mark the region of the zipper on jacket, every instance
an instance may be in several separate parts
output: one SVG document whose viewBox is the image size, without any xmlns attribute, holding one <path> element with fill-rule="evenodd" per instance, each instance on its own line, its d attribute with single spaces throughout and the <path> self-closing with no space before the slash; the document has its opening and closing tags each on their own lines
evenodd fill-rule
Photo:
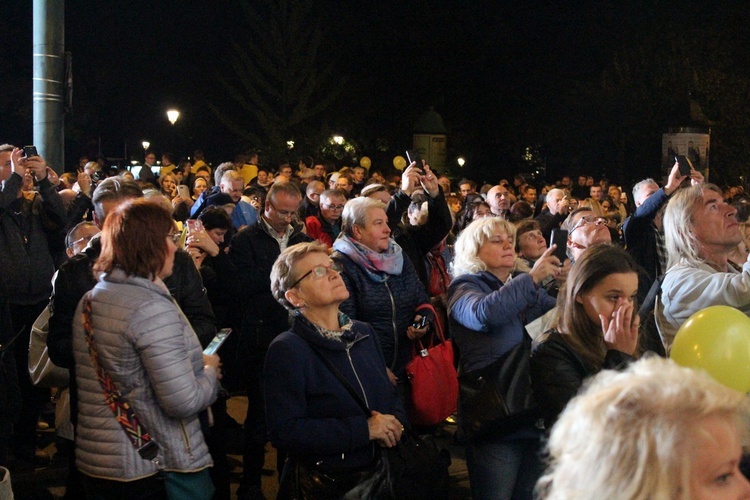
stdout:
<svg viewBox="0 0 750 500">
<path fill-rule="evenodd" d="M 357 381 L 364 397 L 365 403 L 369 409 L 369 403 L 366 392 L 361 382 L 361 380 L 353 363 L 350 353 L 350 349 L 353 344 L 347 345 L 346 350 L 348 360 Z M 342 456 L 343 459 L 343 453 Z"/>
<path fill-rule="evenodd" d="M 191 461 L 195 460 L 195 458 L 192 452 L 191 448 L 185 427 L 184 428 L 184 423 L 182 419 L 180 419 L 179 422 L 185 444 L 189 457 Z"/>
<path fill-rule="evenodd" d="M 398 356 L 398 348 L 399 344 L 398 339 L 398 335 L 396 323 L 396 310 L 395 301 L 387 281 L 385 281 L 384 284 L 389 294 L 390 299 L 392 308 L 392 326 L 394 337 L 394 353 L 392 362 L 390 368 L 392 372 L 395 368 L 395 366 Z"/>
</svg>

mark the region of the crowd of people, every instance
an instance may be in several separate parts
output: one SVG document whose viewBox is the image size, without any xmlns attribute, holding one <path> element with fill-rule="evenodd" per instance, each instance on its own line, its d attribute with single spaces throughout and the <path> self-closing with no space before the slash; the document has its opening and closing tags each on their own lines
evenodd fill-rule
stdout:
<svg viewBox="0 0 750 500">
<path fill-rule="evenodd" d="M 0 466 L 20 469 L 46 459 L 35 442 L 42 409 L 50 401 L 50 389 L 33 385 L 28 372 L 31 327 L 40 315 L 48 313 L 47 354 L 54 364 L 70 371 L 68 418 L 74 430 L 62 448 L 69 459 L 67 497 L 76 498 L 194 498 L 230 498 L 226 432 L 234 423 L 225 408 L 228 397 L 244 392 L 249 402 L 243 426 L 243 469 L 238 498 L 263 498 L 261 483 L 267 443 L 275 445 L 281 498 L 321 498 L 360 486 L 381 447 L 395 447 L 410 424 L 411 388 L 406 372 L 416 341 L 442 325 L 455 344 L 459 374 L 485 369 L 529 338 L 529 324 L 543 322 L 530 351 L 530 382 L 539 412 L 519 425 L 463 439 L 473 498 L 600 498 L 628 491 L 626 497 L 745 498 L 750 486 L 739 471 L 741 425 L 747 403 L 709 380 L 643 354 L 648 350 L 667 356 L 677 330 L 692 313 L 711 305 L 730 305 L 750 315 L 750 201 L 738 187 L 723 189 L 706 182 L 697 169 L 684 176 L 676 162 L 663 186 L 648 178 L 628 188 L 582 175 L 545 183 L 520 176 L 481 186 L 469 179 L 453 180 L 415 162 L 388 179 L 373 167 L 338 168 L 306 157 L 270 169 L 259 165 L 257 154 L 242 154 L 213 168 L 198 150 L 191 162 L 149 152 L 139 172 L 112 171 L 84 158 L 76 171 L 57 175 L 40 156 L 25 157 L 21 149 L 0 145 L 0 262 Z M 715 439 L 727 442 L 721 467 L 706 468 L 701 446 L 684 443 Z M 233 330 L 216 354 L 202 353 L 220 328 Z M 642 317 L 637 309 L 652 288 L 658 292 L 653 314 Z M 305 482 L 313 471 L 331 479 L 331 484 Z M 462 440 L 462 408 L 458 404 L 456 439 Z M 670 432 L 668 440 L 651 437 L 662 424 Z M 660 470 L 665 456 L 675 460 Z"/>
</svg>

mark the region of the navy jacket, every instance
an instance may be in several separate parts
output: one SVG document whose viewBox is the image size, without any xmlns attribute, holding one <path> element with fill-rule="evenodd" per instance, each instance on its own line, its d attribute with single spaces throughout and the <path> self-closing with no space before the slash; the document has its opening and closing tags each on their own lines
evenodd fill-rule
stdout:
<svg viewBox="0 0 750 500">
<path fill-rule="evenodd" d="M 485 367 L 522 341 L 525 330 L 524 325 L 529 323 L 554 307 L 556 301 L 542 288 L 538 288 L 529 274 L 519 272 L 509 283 L 504 284 L 494 275 L 486 271 L 482 271 L 475 274 L 464 274 L 453 279 L 448 291 L 450 331 L 460 350 L 462 367 L 466 371 L 471 371 Z"/>
<path fill-rule="evenodd" d="M 369 438 L 367 416 L 341 383 L 313 350 L 309 343 L 314 344 L 345 378 L 363 399 L 371 410 L 393 415 L 404 425 L 409 425 L 404 410 L 386 374 L 384 360 L 377 346 L 373 330 L 365 323 L 355 321 L 352 328 L 355 338 L 348 348 L 345 343 L 323 337 L 305 317 L 299 315 L 291 330 L 279 335 L 271 344 L 267 352 L 264 370 L 264 386 L 267 424 L 271 442 L 278 448 L 286 450 L 307 463 L 315 463 L 325 470 L 367 466 L 374 457 L 374 445 Z"/>
<path fill-rule="evenodd" d="M 628 253 L 632 255 L 636 262 L 646 270 L 651 283 L 661 274 L 665 273 L 667 269 L 661 269 L 658 256 L 656 237 L 652 224 L 659 210 L 670 199 L 662 187 L 648 198 L 638 207 L 633 215 L 627 219 L 623 225 L 623 235 Z"/>
<path fill-rule="evenodd" d="M 405 379 L 405 368 L 412 356 L 413 344 L 406 335 L 407 328 L 412 324 L 418 307 L 429 303 L 429 298 L 409 258 L 405 255 L 401 274 L 389 277 L 385 282 L 374 282 L 361 267 L 346 255 L 336 252 L 331 257 L 342 264 L 344 269 L 341 275 L 351 296 L 340 307 L 343 312 L 353 319 L 368 322 L 376 332 L 386 364 L 400 380 Z"/>
</svg>

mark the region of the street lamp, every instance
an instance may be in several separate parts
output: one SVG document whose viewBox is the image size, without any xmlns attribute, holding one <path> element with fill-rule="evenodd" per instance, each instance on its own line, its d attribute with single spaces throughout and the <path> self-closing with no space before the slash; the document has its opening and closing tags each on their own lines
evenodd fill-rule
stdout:
<svg viewBox="0 0 750 500">
<path fill-rule="evenodd" d="M 459 157 L 458 159 L 457 157 L 457 162 L 459 166 L 459 167 L 463 167 L 465 163 L 465 159 L 463 157 Z"/>
<path fill-rule="evenodd" d="M 332 137 L 333 142 L 338 145 L 342 145 L 344 143 L 344 139 L 343 137 L 339 135 L 336 135 Z"/>
<path fill-rule="evenodd" d="M 144 148 L 144 153 L 147 152 L 148 149 L 150 145 L 150 142 L 146 141 L 143 141 L 142 144 L 143 150 Z"/>
<path fill-rule="evenodd" d="M 166 112 L 168 119 L 172 125 L 174 125 L 178 119 L 180 115 L 179 111 L 175 109 L 171 109 Z"/>
</svg>

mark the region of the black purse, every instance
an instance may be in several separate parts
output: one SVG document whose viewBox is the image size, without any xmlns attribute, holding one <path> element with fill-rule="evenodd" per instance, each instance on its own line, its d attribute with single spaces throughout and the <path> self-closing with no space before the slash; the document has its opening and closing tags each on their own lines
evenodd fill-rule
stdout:
<svg viewBox="0 0 750 500">
<path fill-rule="evenodd" d="M 367 471 L 350 471 L 339 476 L 317 470 L 313 467 L 298 463 L 296 469 L 299 498 L 321 498 L 321 492 L 328 498 L 361 499 L 399 499 L 403 498 L 428 499 L 446 498 L 448 494 L 450 456 L 446 450 L 441 450 L 432 437 L 421 437 L 406 427 L 399 442 L 394 448 L 384 448 L 376 447 L 378 454 L 373 466 Z M 307 343 L 358 404 L 367 417 L 371 417 L 371 411 L 363 400 L 351 385 L 328 359 L 314 345 Z M 352 485 L 352 478 L 357 479 L 357 485 Z"/>
<path fill-rule="evenodd" d="M 540 414 L 532 395 L 530 375 L 531 338 L 524 332 L 524 340 L 486 367 L 459 375 L 459 421 L 467 439 L 471 440 L 488 436 L 501 436 L 514 431 L 523 425 L 534 421 Z"/>
</svg>

